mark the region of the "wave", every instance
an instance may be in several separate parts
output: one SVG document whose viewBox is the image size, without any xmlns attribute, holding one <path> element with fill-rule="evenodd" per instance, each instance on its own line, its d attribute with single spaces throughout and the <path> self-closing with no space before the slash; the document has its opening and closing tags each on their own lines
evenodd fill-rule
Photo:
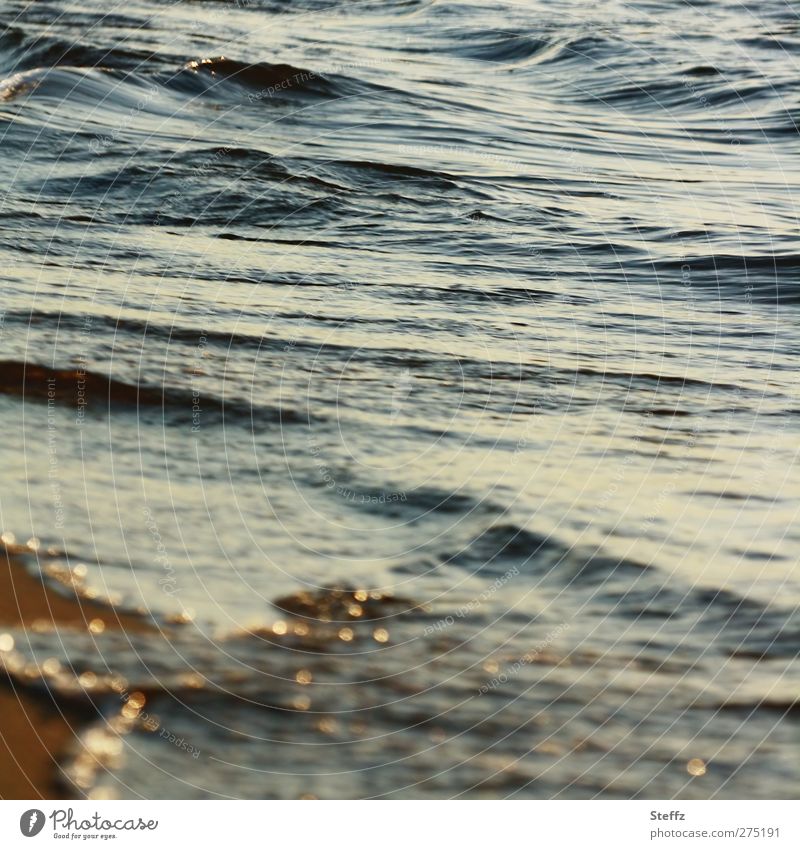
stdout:
<svg viewBox="0 0 800 849">
<path fill-rule="evenodd" d="M 159 62 L 167 64 L 175 59 L 168 54 L 126 48 L 117 44 L 109 46 L 100 46 L 44 33 L 28 34 L 18 26 L 6 26 L 0 33 L 0 67 L 6 68 L 10 74 L 42 68 L 69 66 L 88 68 L 101 66 L 121 70 L 135 70 L 143 66 Z"/>
<path fill-rule="evenodd" d="M 709 109 L 718 109 L 723 107 L 752 105 L 756 102 L 763 103 L 780 96 L 782 87 L 765 80 L 743 80 L 738 82 L 724 78 L 719 72 L 700 75 L 683 72 L 686 76 L 675 79 L 664 78 L 633 83 L 627 80 L 621 85 L 592 83 L 577 100 L 595 105 L 608 105 L 618 109 L 625 107 L 635 108 L 642 111 L 651 110 L 657 113 L 665 111 L 669 114 L 707 113 Z M 715 112 L 708 117 L 718 123 L 720 118 Z M 735 116 L 735 112 L 726 110 L 726 115 Z"/>
<path fill-rule="evenodd" d="M 165 423 L 176 424 L 192 421 L 192 413 L 200 409 L 209 424 L 234 421 L 257 416 L 259 421 L 270 421 L 285 424 L 304 421 L 298 412 L 285 407 L 272 407 L 237 399 L 220 398 L 204 390 L 128 383 L 103 374 L 79 368 L 72 369 L 54 368 L 26 362 L 5 360 L 0 362 L 0 394 L 71 408 L 81 414 L 85 411 L 95 413 L 159 410 Z"/>
<path fill-rule="evenodd" d="M 0 393 L 20 396 L 30 399 L 72 403 L 75 407 L 111 403 L 148 406 L 162 403 L 163 395 L 152 389 L 127 384 L 102 375 L 77 369 L 50 368 L 27 362 L 0 360 Z"/>
<path fill-rule="evenodd" d="M 461 57 L 495 63 L 517 63 L 532 59 L 552 47 L 552 41 L 546 38 L 537 38 L 527 34 L 498 30 L 485 29 L 478 31 L 471 29 L 460 30 L 456 29 L 446 29 L 447 45 L 446 50 Z"/>
<path fill-rule="evenodd" d="M 440 558 L 442 565 L 454 565 L 465 568 L 474 573 L 492 575 L 506 572 L 512 565 L 521 568 L 525 574 L 541 576 L 550 572 L 563 563 L 569 550 L 553 538 L 540 535 L 506 522 L 496 522 L 478 533 L 463 540 L 458 548 L 442 554 Z"/>
<path fill-rule="evenodd" d="M 385 175 L 391 178 L 402 179 L 445 181 L 453 185 L 453 177 L 442 172 L 399 164 L 368 161 L 359 161 L 333 160 L 327 164 L 334 168 L 338 166 L 349 170 L 353 169 L 357 171 L 378 172 L 381 176 Z"/>
<path fill-rule="evenodd" d="M 213 92 L 222 84 L 233 84 L 249 90 L 251 101 L 268 99 L 277 96 L 287 96 L 291 94 L 330 94 L 335 91 L 327 77 L 313 71 L 282 63 L 274 64 L 263 62 L 249 64 L 222 56 L 188 61 L 177 74 L 163 79 L 170 87 L 182 87 L 189 83 L 199 83 L 199 90 Z"/>
<path fill-rule="evenodd" d="M 193 94 L 202 94 L 228 98 L 232 89 L 238 90 L 244 95 L 246 103 L 257 105 L 280 104 L 288 100 L 314 98 L 336 98 L 393 91 L 388 88 L 366 82 L 336 70 L 323 72 L 282 63 L 258 62 L 249 63 L 224 56 L 190 60 L 177 73 L 157 76 L 160 82 L 170 88 Z"/>
<path fill-rule="evenodd" d="M 247 63 L 222 56 L 188 61 L 177 70 L 167 70 L 172 63 L 163 56 L 155 66 L 144 57 L 135 62 L 106 61 L 107 56 L 92 56 L 81 51 L 61 53 L 54 49 L 58 56 L 26 54 L 27 60 L 0 81 L 0 100 L 10 100 L 32 92 L 64 102 L 102 103 L 104 108 L 100 121 L 106 117 L 105 113 L 126 109 L 141 113 L 158 111 L 175 118 L 175 107 L 160 107 L 156 96 L 208 96 L 244 105 L 280 104 L 288 99 L 314 97 L 336 98 L 390 90 L 345 75 L 320 73 L 286 64 L 265 62 Z"/>
<path fill-rule="evenodd" d="M 52 103 L 95 106 L 100 103 L 104 103 L 104 110 L 91 126 L 102 130 L 103 121 L 116 126 L 116 115 L 125 112 L 132 116 L 148 111 L 158 111 L 158 102 L 153 96 L 159 92 L 145 80 L 132 74 L 108 68 L 83 68 L 64 65 L 52 67 L 38 67 L 18 72 L 0 80 L 0 100 L 9 101 L 16 100 L 25 95 L 35 95 L 36 100 L 46 99 Z M 73 114 L 71 127 L 75 130 L 75 118 Z M 87 128 L 81 127 L 82 132 L 87 132 Z"/>
<path fill-rule="evenodd" d="M 651 266 L 658 276 L 660 285 L 670 285 L 673 280 L 676 286 L 690 287 L 700 290 L 712 290 L 718 293 L 720 299 L 739 301 L 746 296 L 757 302 L 767 304 L 800 304 L 800 286 L 796 280 L 800 269 L 800 256 L 788 247 L 786 253 L 758 254 L 716 254 L 696 256 L 687 255 L 678 260 L 667 259 L 654 262 Z"/>
</svg>

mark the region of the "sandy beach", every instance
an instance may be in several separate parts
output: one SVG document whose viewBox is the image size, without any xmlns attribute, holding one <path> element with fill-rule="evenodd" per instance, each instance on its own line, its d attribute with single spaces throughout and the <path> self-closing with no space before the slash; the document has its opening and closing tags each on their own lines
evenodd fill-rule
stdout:
<svg viewBox="0 0 800 849">
<path fill-rule="evenodd" d="M 75 731 L 86 719 L 86 710 L 77 705 L 66 705 L 42 694 L 21 687 L 3 674 L 0 678 L 0 715 L 3 719 L 0 735 L 0 799 L 65 798 L 70 796 L 60 773 L 59 758 L 75 738 Z M 68 629 L 78 631 L 97 630 L 101 628 L 137 632 L 150 629 L 143 617 L 126 613 L 85 598 L 64 586 L 57 590 L 29 572 L 22 561 L 23 549 L 0 550 L 0 639 L 11 639 L 10 630 L 20 628 L 42 630 Z"/>
</svg>

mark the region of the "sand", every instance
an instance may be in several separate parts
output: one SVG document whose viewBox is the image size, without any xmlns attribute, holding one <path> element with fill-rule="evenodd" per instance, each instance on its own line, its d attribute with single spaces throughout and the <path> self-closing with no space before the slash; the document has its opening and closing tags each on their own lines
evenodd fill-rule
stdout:
<svg viewBox="0 0 800 849">
<path fill-rule="evenodd" d="M 65 799 L 67 785 L 60 780 L 59 758 L 74 739 L 76 731 L 85 721 L 85 711 L 55 703 L 47 694 L 38 695 L 21 688 L 0 673 L 0 799 Z M 28 572 L 20 559 L 12 553 L 0 547 L 0 635 L 7 628 L 38 626 L 87 630 L 91 621 L 101 619 L 107 629 L 122 629 L 138 632 L 153 629 L 143 617 L 123 612 L 81 597 L 72 590 L 56 591 Z"/>
</svg>

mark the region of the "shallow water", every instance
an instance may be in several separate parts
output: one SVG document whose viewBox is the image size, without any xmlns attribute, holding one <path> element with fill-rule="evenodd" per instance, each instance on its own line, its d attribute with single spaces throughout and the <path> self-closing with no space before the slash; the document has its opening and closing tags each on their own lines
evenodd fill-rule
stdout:
<svg viewBox="0 0 800 849">
<path fill-rule="evenodd" d="M 325 2 L 131 2 L 109 9 L 59 1 L 9 4 L 0 31 L 0 257 L 4 292 L 0 350 L 0 457 L 9 482 L 0 496 L 0 526 L 19 540 L 39 539 L 38 564 L 85 565 L 88 589 L 159 618 L 192 620 L 170 632 L 174 655 L 149 636 L 18 635 L 15 663 L 52 657 L 76 673 L 119 674 L 180 746 L 137 724 L 107 725 L 121 709 L 118 687 L 98 692 L 87 744 L 109 754 L 108 771 L 87 771 L 79 749 L 69 774 L 80 792 L 138 797 L 225 796 L 798 797 L 798 708 L 798 354 L 800 250 L 795 200 L 800 179 L 800 26 L 786 2 L 635 3 Z M 294 645 L 274 601 L 294 593 L 334 586 L 392 594 L 410 604 L 354 615 L 350 638 L 309 610 Z M 73 700 L 71 679 L 44 672 L 54 690 Z M 688 774 L 691 759 L 702 759 L 704 775 Z"/>
</svg>

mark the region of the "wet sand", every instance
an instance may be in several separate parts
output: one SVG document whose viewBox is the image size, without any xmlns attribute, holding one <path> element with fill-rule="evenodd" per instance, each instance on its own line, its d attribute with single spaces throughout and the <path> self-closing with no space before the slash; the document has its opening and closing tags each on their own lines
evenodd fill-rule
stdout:
<svg viewBox="0 0 800 849">
<path fill-rule="evenodd" d="M 55 702 L 49 696 L 24 690 L 0 673 L 0 799 L 65 798 L 65 785 L 60 779 L 59 758 L 74 739 L 76 731 L 85 721 L 85 710 Z M 96 630 L 100 620 L 103 628 L 139 632 L 152 629 L 143 617 L 114 609 L 98 602 L 83 598 L 75 591 L 65 586 L 63 594 L 27 572 L 18 551 L 0 549 L 0 639 L 7 629 L 28 628 L 88 630 L 91 622 Z"/>
</svg>

